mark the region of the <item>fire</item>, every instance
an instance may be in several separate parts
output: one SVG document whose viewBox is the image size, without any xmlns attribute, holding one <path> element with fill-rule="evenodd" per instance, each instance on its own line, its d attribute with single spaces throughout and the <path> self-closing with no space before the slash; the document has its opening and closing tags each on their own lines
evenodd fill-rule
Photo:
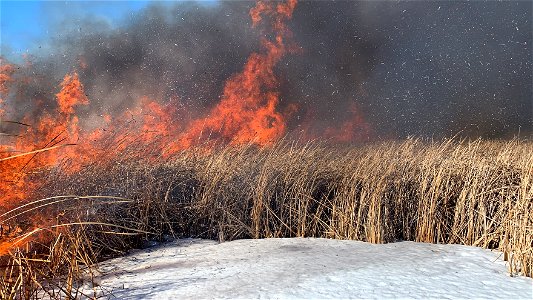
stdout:
<svg viewBox="0 0 533 300">
<path fill-rule="evenodd" d="M 29 116 L 20 121 L 21 129 L 16 140 L 8 142 L 0 141 L 0 225 L 2 225 L 2 213 L 14 207 L 29 202 L 33 191 L 40 183 L 32 181 L 32 175 L 55 167 L 68 174 L 75 173 L 85 165 L 111 163 L 119 157 L 143 158 L 147 163 L 155 162 L 195 145 L 210 145 L 213 141 L 236 145 L 254 143 L 260 146 L 268 146 L 287 133 L 288 120 L 296 109 L 296 104 L 287 104 L 285 109 L 280 109 L 279 83 L 274 69 L 286 55 L 296 51 L 291 41 L 292 35 L 285 22 L 291 19 L 297 0 L 282 2 L 260 1 L 249 11 L 253 27 L 263 32 L 260 51 L 251 54 L 244 65 L 242 71 L 229 78 L 223 88 L 220 102 L 212 108 L 206 116 L 193 120 L 177 98 L 169 99 L 165 105 L 156 99 L 142 97 L 137 105 L 121 114 L 107 115 L 102 116 L 102 123 L 97 129 L 85 130 L 76 112 L 79 107 L 89 105 L 89 101 L 77 71 L 66 74 L 59 86 L 59 92 L 55 94 L 56 106 L 53 110 L 44 109 L 38 120 L 33 120 Z M 354 106 L 351 118 L 339 129 L 327 128 L 322 135 L 342 141 L 358 140 L 369 134 L 369 127 Z M 14 237 L 21 229 L 15 229 L 9 234 L 0 236 L 0 256 L 7 253 L 12 247 L 24 245 L 36 237 L 31 237 L 21 240 Z M 0 66 L 0 96 L 6 96 L 15 70 L 12 65 L 4 64 Z M 25 231 L 38 229 L 52 224 L 43 217 L 36 217 Z M 82 70 L 89 65 L 81 55 L 79 63 Z M 0 118 L 3 112 L 0 108 Z"/>
<path fill-rule="evenodd" d="M 175 116 L 180 114 L 179 107 L 179 101 L 175 100 L 171 101 L 165 106 L 147 97 L 143 97 L 140 101 L 140 105 L 134 109 L 126 112 L 114 121 L 112 116 L 105 116 L 106 123 L 109 124 L 107 129 L 108 134 L 103 134 L 101 130 L 91 133 L 91 138 L 85 139 L 92 142 L 92 144 L 84 145 L 83 149 L 92 149 L 86 154 L 102 152 L 98 155 L 108 155 L 112 157 L 116 156 L 132 146 L 137 149 L 145 149 L 144 153 L 134 152 L 130 154 L 134 155 L 138 155 L 145 158 L 157 158 L 163 153 L 164 149 L 172 146 L 182 128 L 176 120 Z M 110 147 L 104 146 L 106 143 Z"/>
<path fill-rule="evenodd" d="M 371 127 L 365 120 L 363 116 L 355 104 L 352 104 L 349 110 L 349 118 L 345 121 L 338 127 L 330 127 L 326 129 L 323 135 L 327 138 L 331 138 L 332 139 L 339 142 L 362 141 L 368 140 L 372 133 Z"/>
<path fill-rule="evenodd" d="M 4 109 L 3 111 L 2 106 L 3 101 L 2 97 L 7 96 L 9 90 L 9 86 L 12 81 L 12 76 L 14 72 L 14 66 L 9 64 L 4 63 L 2 58 L 0 58 L 0 116 L 1 118 L 4 113 Z"/>
<path fill-rule="evenodd" d="M 277 110 L 279 102 L 279 93 L 277 89 L 278 82 L 274 72 L 274 67 L 289 50 L 285 41 L 290 36 L 290 32 L 285 25 L 285 21 L 290 19 L 296 4 L 296 0 L 291 0 L 286 3 L 269 2 L 259 1 L 255 7 L 251 9 L 250 14 L 254 27 L 259 26 L 266 16 L 270 21 L 270 27 L 274 33 L 273 40 L 262 39 L 263 52 L 251 54 L 242 71 L 231 78 L 227 81 L 224 88 L 221 102 L 213 108 L 208 117 L 193 122 L 179 142 L 182 147 L 188 147 L 196 141 L 201 140 L 203 135 L 224 140 L 233 144 L 241 144 L 252 142 L 262 145 L 267 145 L 280 138 L 286 131 L 286 117 Z"/>
<path fill-rule="evenodd" d="M 61 84 L 62 90 L 57 94 L 56 94 L 58 106 L 59 106 L 59 112 L 63 114 L 70 115 L 74 113 L 74 106 L 79 105 L 85 105 L 89 104 L 89 101 L 84 93 L 83 86 L 79 80 L 79 75 L 75 72 L 71 75 L 67 74 Z"/>
<path fill-rule="evenodd" d="M 66 75 L 62 83 L 60 92 L 56 95 L 58 108 L 55 114 L 46 114 L 33 126 L 28 126 L 13 145 L 0 144 L 0 207 L 8 209 L 21 204 L 28 200 L 28 196 L 37 184 L 30 179 L 30 175 L 40 170 L 59 165 L 62 160 L 75 157 L 74 151 L 65 147 L 60 151 L 56 150 L 79 138 L 78 117 L 73 115 L 75 106 L 88 103 L 77 74 Z M 2 242 L 0 255 L 5 254 L 8 248 L 9 242 Z M 22 123 L 30 123 L 31 120 L 27 119 Z M 42 220 L 37 224 L 45 225 Z"/>
</svg>

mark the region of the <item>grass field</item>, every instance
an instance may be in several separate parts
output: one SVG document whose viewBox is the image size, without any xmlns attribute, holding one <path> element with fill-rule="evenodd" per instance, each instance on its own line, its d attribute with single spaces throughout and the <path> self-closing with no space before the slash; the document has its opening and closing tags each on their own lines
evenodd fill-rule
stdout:
<svg viewBox="0 0 533 300">
<path fill-rule="evenodd" d="M 503 252 L 511 274 L 533 275 L 533 142 L 516 140 L 506 141 L 467 141 L 447 140 L 437 142 L 409 139 L 402 141 L 377 142 L 359 146 L 333 146 L 323 142 L 301 143 L 282 141 L 270 147 L 242 146 L 215 147 L 210 149 L 190 148 L 169 159 L 142 158 L 128 154 L 129 148 L 120 157 L 84 166 L 79 172 L 69 175 L 61 171 L 61 166 L 39 171 L 31 176 L 40 183 L 27 202 L 1 215 L 3 242 L 12 241 L 15 234 L 21 246 L 12 248 L 2 261 L 6 267 L 0 279 L 0 298 L 33 298 L 43 289 L 56 290 L 49 296 L 60 297 L 62 293 L 76 296 L 76 288 L 82 280 L 89 281 L 96 262 L 110 257 L 122 255 L 132 248 L 143 247 L 153 240 L 164 240 L 174 237 L 198 237 L 222 240 L 277 237 L 322 237 L 384 243 L 404 240 L 434 243 L 455 243 L 497 249 Z"/>
</svg>

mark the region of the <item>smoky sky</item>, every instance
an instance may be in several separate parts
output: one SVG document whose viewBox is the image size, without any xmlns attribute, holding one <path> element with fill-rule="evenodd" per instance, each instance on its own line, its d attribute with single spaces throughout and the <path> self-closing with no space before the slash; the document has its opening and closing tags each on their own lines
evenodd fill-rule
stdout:
<svg viewBox="0 0 533 300">
<path fill-rule="evenodd" d="M 376 137 L 391 138 L 410 136 L 448 136 L 457 135 L 493 138 L 530 135 L 533 131 L 532 50 L 532 3 L 528 1 L 512 2 L 469 2 L 447 1 L 438 2 L 346 1 L 311 1 L 298 3 L 292 19 L 288 24 L 299 52 L 287 55 L 277 67 L 281 102 L 280 112 L 290 104 L 297 104 L 298 109 L 289 119 L 289 129 L 296 130 L 305 122 L 312 122 L 317 129 L 338 126 L 350 118 L 349 109 L 355 105 L 371 126 Z M 102 114 L 121 112 L 138 104 L 140 97 L 145 96 L 164 102 L 176 97 L 193 114 L 202 115 L 218 102 L 226 79 L 241 70 L 251 52 L 260 51 L 261 30 L 252 28 L 248 12 L 255 3 L 233 1 L 207 6 L 191 2 L 154 4 L 128 18 L 116 29 L 96 20 L 54 22 L 48 53 L 31 58 L 31 68 L 22 67 L 16 76 L 25 79 L 20 81 L 8 101 L 16 117 L 28 113 L 37 116 L 44 110 L 54 108 L 54 94 L 58 92 L 58 84 L 67 72 L 77 70 L 91 102 L 90 106 L 79 110 L 87 125 L 97 121 Z"/>
</svg>

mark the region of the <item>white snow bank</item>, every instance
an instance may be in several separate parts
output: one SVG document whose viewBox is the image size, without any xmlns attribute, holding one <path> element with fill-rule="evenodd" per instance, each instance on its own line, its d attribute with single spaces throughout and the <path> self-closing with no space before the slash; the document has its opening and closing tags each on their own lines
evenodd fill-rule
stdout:
<svg viewBox="0 0 533 300">
<path fill-rule="evenodd" d="M 362 242 L 321 239 L 294 239 L 239 240 L 220 244 L 216 242 L 204 240 L 181 240 L 157 247 L 133 253 L 129 256 L 104 262 L 101 267 L 102 275 L 97 278 L 107 298 L 134 299 L 274 298 L 278 299 L 299 298 L 377 298 L 466 298 L 503 299 L 533 299 L 533 279 L 509 276 L 505 264 L 496 252 L 473 247 L 456 245 L 440 245 L 406 242 L 377 245 Z"/>
</svg>

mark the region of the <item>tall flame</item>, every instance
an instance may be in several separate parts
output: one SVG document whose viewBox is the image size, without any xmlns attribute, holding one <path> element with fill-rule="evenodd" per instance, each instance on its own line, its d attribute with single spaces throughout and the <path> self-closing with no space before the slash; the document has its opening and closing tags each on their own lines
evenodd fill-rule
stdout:
<svg viewBox="0 0 533 300">
<path fill-rule="evenodd" d="M 84 93 L 83 86 L 79 80 L 79 75 L 75 72 L 71 75 L 67 74 L 64 78 L 61 84 L 61 91 L 56 95 L 59 108 L 59 112 L 66 115 L 70 115 L 74 113 L 74 106 L 79 105 L 85 105 L 89 104 L 89 101 Z"/>
<path fill-rule="evenodd" d="M 9 90 L 9 86 L 12 81 L 12 76 L 14 72 L 14 66 L 10 64 L 6 64 L 4 63 L 2 58 L 0 58 L 0 118 L 4 114 L 4 110 L 2 109 L 3 101 L 3 97 L 7 95 Z"/>
<path fill-rule="evenodd" d="M 286 131 L 286 119 L 277 109 L 279 102 L 279 93 L 277 89 L 278 82 L 274 73 L 274 67 L 288 51 L 285 40 L 291 35 L 284 22 L 291 18 L 297 2 L 296 0 L 290 0 L 285 3 L 259 1 L 250 12 L 254 28 L 260 25 L 265 16 L 269 18 L 271 28 L 274 34 L 273 41 L 265 38 L 261 41 L 263 52 L 251 54 L 242 71 L 231 78 L 225 83 L 221 102 L 212 109 L 208 117 L 194 121 L 179 142 L 181 146 L 187 147 L 201 139 L 203 134 L 223 139 L 233 144 L 240 144 L 252 142 L 262 145 L 267 145 L 282 136 Z"/>
<path fill-rule="evenodd" d="M 4 208 L 1 212 L 22 204 L 29 199 L 29 195 L 39 185 L 30 179 L 31 174 L 59 164 L 61 160 L 76 156 L 72 148 L 59 152 L 57 148 L 68 142 L 69 137 L 75 139 L 79 137 L 78 116 L 73 116 L 74 106 L 88 103 L 77 74 L 73 73 L 72 75 L 66 75 L 61 85 L 61 91 L 56 95 L 58 108 L 56 113 L 44 115 L 35 126 L 27 127 L 25 132 L 20 135 L 14 146 L 0 144 L 0 207 Z M 15 246 L 22 246 L 40 237 L 42 233 L 38 226 L 46 226 L 50 221 L 43 215 L 31 217 L 33 224 L 29 224 L 30 233 L 23 238 L 16 236 L 21 232 L 21 228 L 13 228 L 7 232 L 3 232 L 0 242 L 0 255 L 4 255 Z M 27 124 L 32 120 L 26 120 Z"/>
<path fill-rule="evenodd" d="M 45 149 L 56 148 L 62 144 L 75 141 L 79 137 L 78 116 L 73 116 L 74 106 L 88 103 L 77 74 L 73 73 L 72 75 L 66 75 L 61 85 L 61 91 L 56 95 L 57 99 L 58 109 L 55 114 L 46 114 L 33 126 L 28 126 L 13 145 L 5 144 L 0 144 L 0 206 L 16 205 L 27 197 L 27 192 L 35 184 L 27 180 L 28 174 L 32 171 L 56 165 L 63 158 L 59 153 L 52 151 L 40 151 Z M 67 156 L 74 156 L 68 151 L 62 151 Z M 27 119 L 20 124 L 31 123 L 31 120 Z"/>
<path fill-rule="evenodd" d="M 44 112 L 37 121 L 27 117 L 19 122 L 23 129 L 14 143 L 4 143 L 0 139 L 0 215 L 5 211 L 30 200 L 32 191 L 40 184 L 29 178 L 38 171 L 56 167 L 69 174 L 74 173 L 86 164 L 103 164 L 125 154 L 146 159 L 149 164 L 151 159 L 173 154 L 194 145 L 219 141 L 235 145 L 253 143 L 263 146 L 270 144 L 287 133 L 287 120 L 293 107 L 280 111 L 279 83 L 275 73 L 275 68 L 286 54 L 294 52 L 295 47 L 291 43 L 291 33 L 285 23 L 291 19 L 297 0 L 282 2 L 260 1 L 249 11 L 253 26 L 263 32 L 260 51 L 251 54 L 240 72 L 229 78 L 224 85 L 220 102 L 210 110 L 207 116 L 193 120 L 189 118 L 177 99 L 171 99 L 168 105 L 162 105 L 158 101 L 145 97 L 141 98 L 138 106 L 119 115 L 105 115 L 103 127 L 90 131 L 83 131 L 76 113 L 76 108 L 90 104 L 77 72 L 66 75 L 60 85 L 60 90 L 56 95 L 56 110 Z M 329 128 L 323 134 L 344 141 L 368 134 L 369 128 L 354 106 L 352 117 L 339 129 Z M 0 97 L 7 95 L 15 68 L 11 65 L 2 64 L 0 68 Z M 0 256 L 21 241 L 5 235 L 0 237 Z M 48 224 L 43 216 L 35 218 L 28 231 Z M 84 68 L 88 65 L 82 56 L 79 65 Z M 3 112 L 0 105 L 0 118 Z"/>
</svg>

